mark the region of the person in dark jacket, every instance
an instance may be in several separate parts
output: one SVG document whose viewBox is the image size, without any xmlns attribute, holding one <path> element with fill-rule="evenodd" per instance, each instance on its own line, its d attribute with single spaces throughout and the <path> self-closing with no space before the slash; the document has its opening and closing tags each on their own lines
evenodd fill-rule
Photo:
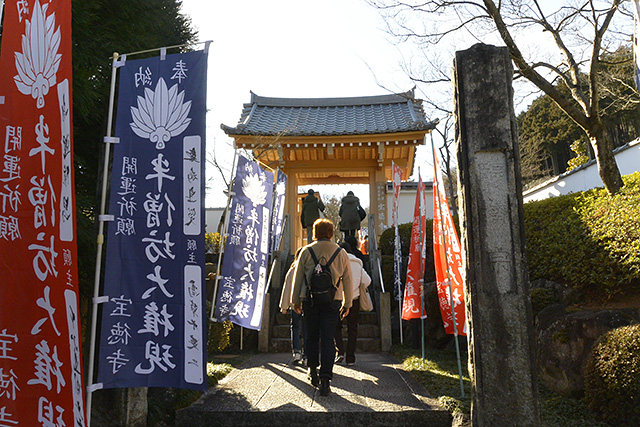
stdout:
<svg viewBox="0 0 640 427">
<path fill-rule="evenodd" d="M 362 209 L 360 206 L 359 198 L 355 196 L 353 192 L 349 191 L 346 196 L 342 198 L 339 210 L 340 221 L 339 226 L 345 237 L 348 236 L 355 236 L 356 231 L 360 229 L 361 217 L 360 218 L 359 208 Z"/>
<path fill-rule="evenodd" d="M 308 194 L 302 201 L 301 215 L 300 219 L 303 228 L 306 228 L 307 232 L 307 243 L 313 243 L 313 225 L 316 220 L 320 218 L 320 212 L 325 210 L 325 207 L 321 199 L 315 197 L 315 193 L 313 189 L 309 189 Z"/>
</svg>

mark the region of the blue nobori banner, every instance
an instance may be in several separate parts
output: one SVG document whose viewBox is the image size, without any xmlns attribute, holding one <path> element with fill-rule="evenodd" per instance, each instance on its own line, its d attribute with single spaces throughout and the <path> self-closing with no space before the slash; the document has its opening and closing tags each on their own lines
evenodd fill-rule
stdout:
<svg viewBox="0 0 640 427">
<path fill-rule="evenodd" d="M 229 320 L 238 325 L 249 329 L 260 330 L 268 275 L 268 262 L 270 238 L 271 212 L 273 189 L 273 173 L 264 171 L 259 165 L 239 156 L 233 188 L 234 195 L 229 213 L 228 235 L 225 244 L 224 257 L 215 310 L 215 317 L 217 321 Z"/>
<path fill-rule="evenodd" d="M 114 149 L 109 212 L 115 217 L 108 227 L 104 295 L 109 299 L 103 305 L 99 356 L 98 381 L 105 388 L 151 386 L 202 389 L 207 388 L 204 277 L 204 152 L 207 51 L 196 51 L 146 59 L 126 61 L 120 71 L 116 133 L 119 140 Z"/>
<path fill-rule="evenodd" d="M 280 170 L 278 170 L 273 198 L 273 208 L 271 232 L 271 251 L 272 253 L 278 250 L 283 230 L 283 224 L 285 201 L 287 181 L 287 175 Z"/>
</svg>

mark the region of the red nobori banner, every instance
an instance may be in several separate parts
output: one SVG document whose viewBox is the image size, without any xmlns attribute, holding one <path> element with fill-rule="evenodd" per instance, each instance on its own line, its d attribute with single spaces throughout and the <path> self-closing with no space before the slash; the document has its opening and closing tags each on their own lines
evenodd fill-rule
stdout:
<svg viewBox="0 0 640 427">
<path fill-rule="evenodd" d="M 462 260 L 460 244 L 439 175 L 439 167 L 437 159 L 434 154 L 434 174 L 433 193 L 434 209 L 433 232 L 434 259 L 439 303 L 444 326 L 447 334 L 454 334 L 453 317 L 453 311 L 455 311 L 455 319 L 458 335 L 466 335 L 466 323 L 464 293 L 464 288 L 462 278 Z M 450 309 L 452 301 L 454 310 Z"/>
<path fill-rule="evenodd" d="M 422 302 L 424 291 L 423 287 L 424 269 L 426 214 L 425 192 L 424 187 L 420 176 L 416 197 L 414 212 L 408 265 L 402 312 L 402 319 L 407 320 L 421 318 L 424 314 L 424 308 Z"/>
<path fill-rule="evenodd" d="M 72 146 L 71 93 L 71 0 L 35 1 L 5 1 L 0 73 L 3 77 L 0 82 L 0 153 L 2 160 L 0 171 L 0 275 L 2 282 L 0 293 L 0 426 L 85 426 L 84 401 L 78 313 L 78 284 Z"/>
</svg>

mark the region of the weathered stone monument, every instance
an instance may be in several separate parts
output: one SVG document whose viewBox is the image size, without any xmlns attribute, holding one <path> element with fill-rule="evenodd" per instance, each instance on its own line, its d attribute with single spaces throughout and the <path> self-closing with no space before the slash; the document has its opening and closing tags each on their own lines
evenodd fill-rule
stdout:
<svg viewBox="0 0 640 427">
<path fill-rule="evenodd" d="M 491 427 L 504 425 L 539 426 L 540 422 L 534 342 L 527 268 L 524 249 L 524 236 L 522 194 L 516 124 L 513 106 L 513 66 L 506 48 L 478 44 L 469 49 L 456 53 L 454 68 L 456 130 L 459 182 L 460 214 L 468 323 L 469 361 L 473 387 L 472 416 L 473 425 Z"/>
</svg>

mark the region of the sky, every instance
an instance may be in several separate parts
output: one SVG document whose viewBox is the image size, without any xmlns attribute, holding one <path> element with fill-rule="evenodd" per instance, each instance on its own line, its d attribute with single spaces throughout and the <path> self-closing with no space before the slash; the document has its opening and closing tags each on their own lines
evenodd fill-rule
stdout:
<svg viewBox="0 0 640 427">
<path fill-rule="evenodd" d="M 252 91 L 260 96 L 303 98 L 368 96 L 409 91 L 414 85 L 402 69 L 402 62 L 418 63 L 422 55 L 413 43 L 400 43 L 385 32 L 385 24 L 379 12 L 363 0 L 238 0 L 234 1 L 182 0 L 183 12 L 190 17 L 201 41 L 212 40 L 209 52 L 207 134 L 207 154 L 210 159 L 215 158 L 229 182 L 233 155 L 232 142 L 220 128 L 221 123 L 236 126 L 244 104 L 250 101 Z M 523 50 L 547 56 L 554 50 L 550 35 L 537 29 L 533 37 L 525 32 L 518 42 Z M 226 202 L 223 181 L 217 168 L 207 165 L 209 191 L 205 203 L 206 207 L 222 207 Z M 455 51 L 465 49 L 480 41 L 463 32 L 457 32 L 448 48 L 441 43 L 429 53 L 441 54 L 445 70 L 452 59 Z M 432 180 L 431 148 L 429 144 L 418 148 L 412 180 L 417 180 L 418 169 L 424 181 Z M 313 186 L 323 194 L 340 197 L 351 189 L 360 197 L 363 206 L 369 205 L 368 185 L 354 186 Z M 519 91 L 514 81 L 516 112 L 521 111 L 538 95 L 529 89 Z M 543 0 L 541 4 L 546 13 L 557 9 L 557 2 Z M 443 89 L 422 85 L 420 89 L 432 96 Z M 438 21 L 420 21 L 425 15 L 413 13 L 418 27 Z M 494 35 L 482 38 L 485 43 L 502 44 Z M 451 109 L 451 95 L 442 101 Z M 434 132 L 435 145 L 440 146 L 441 142 Z M 416 97 L 424 97 L 423 92 L 417 90 Z M 426 116 L 430 120 L 445 118 Z M 308 188 L 301 187 L 299 191 L 305 192 Z"/>
<path fill-rule="evenodd" d="M 360 0 L 275 0 L 267 2 L 262 0 L 231 1 L 183 0 L 183 13 L 190 16 L 201 41 L 212 40 L 209 52 L 207 134 L 207 152 L 223 166 L 228 181 L 233 155 L 232 142 L 220 128 L 221 122 L 232 127 L 238 123 L 243 104 L 250 101 L 250 91 L 262 96 L 302 98 L 368 96 L 409 91 L 414 85 L 401 69 L 402 53 L 384 29 L 384 23 L 377 10 Z M 209 190 L 206 201 L 206 207 L 219 207 L 225 204 L 219 172 L 208 164 Z M 352 189 L 361 199 L 363 206 L 369 205 L 368 185 L 350 186 L 313 187 L 326 195 L 333 194 L 340 197 Z M 419 156 L 426 158 L 432 154 L 421 146 Z M 432 167 L 429 162 L 422 165 L 422 171 Z"/>
</svg>

